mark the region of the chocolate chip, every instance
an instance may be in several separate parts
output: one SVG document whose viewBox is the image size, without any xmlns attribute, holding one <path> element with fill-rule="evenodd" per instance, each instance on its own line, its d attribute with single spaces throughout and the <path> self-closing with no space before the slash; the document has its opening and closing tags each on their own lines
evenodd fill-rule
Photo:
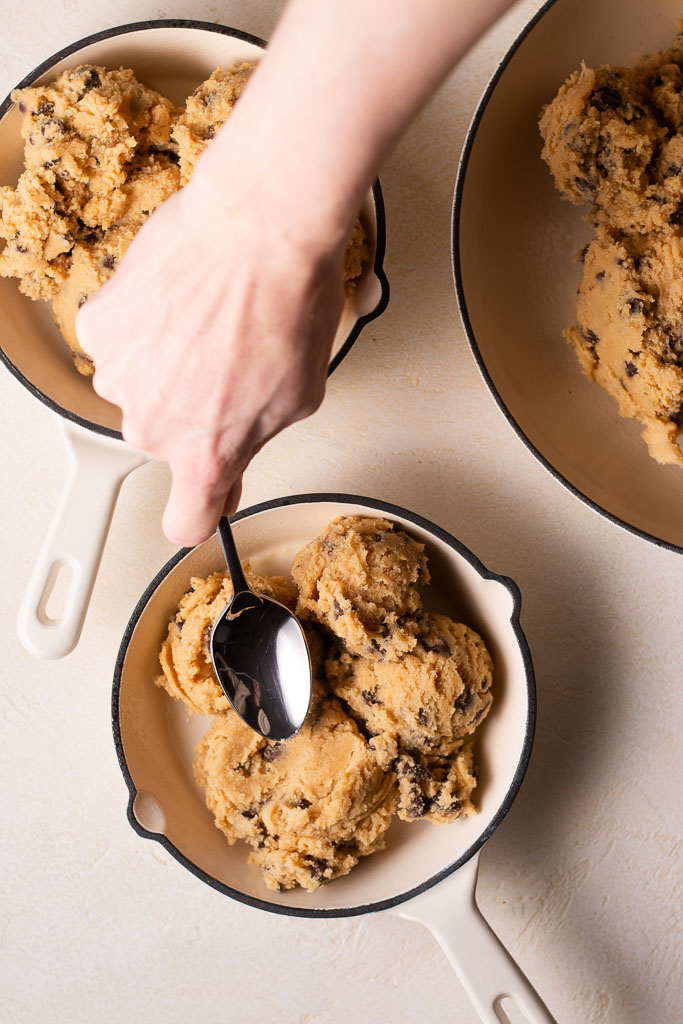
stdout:
<svg viewBox="0 0 683 1024">
<path fill-rule="evenodd" d="M 256 811 L 250 810 L 245 810 L 241 812 L 241 813 L 244 818 L 250 820 L 256 817 L 257 815 Z"/>
<path fill-rule="evenodd" d="M 595 346 L 599 342 L 599 338 L 595 332 L 588 328 L 585 328 L 580 326 L 579 329 L 582 336 L 591 346 Z"/>
<path fill-rule="evenodd" d="M 679 203 L 669 218 L 669 223 L 672 225 L 676 225 L 680 224 L 683 219 L 683 203 Z"/>
<path fill-rule="evenodd" d="M 627 303 L 629 307 L 631 314 L 643 313 L 644 309 L 644 301 L 636 297 L 631 297 Z"/>
<path fill-rule="evenodd" d="M 375 638 L 371 638 L 370 642 L 370 646 L 371 650 L 381 654 L 386 653 L 379 643 Z"/>
<path fill-rule="evenodd" d="M 362 698 L 367 705 L 379 705 L 383 703 L 381 702 L 377 696 L 376 691 L 364 690 L 361 693 Z"/>
<path fill-rule="evenodd" d="M 21 114 L 25 114 L 27 110 L 26 104 L 22 101 L 20 101 L 18 105 L 19 110 Z"/>
<path fill-rule="evenodd" d="M 22 254 L 27 254 L 29 251 L 28 247 L 25 246 L 21 244 L 16 244 L 15 247 L 15 251 Z"/>
<path fill-rule="evenodd" d="M 325 873 L 330 867 L 329 863 L 325 860 L 321 858 L 317 858 L 310 855 L 305 855 L 304 859 L 307 861 L 307 867 L 312 879 L 320 881 L 325 877 Z"/>
<path fill-rule="evenodd" d="M 424 643 L 424 647 L 428 651 L 440 654 L 447 656 L 451 656 L 452 652 L 445 638 L 440 638 L 433 644 Z"/>
<path fill-rule="evenodd" d="M 89 297 L 87 293 L 81 293 L 78 300 L 78 307 L 79 309 L 84 305 L 88 298 Z"/>
<path fill-rule="evenodd" d="M 293 807 L 300 809 L 308 809 L 311 805 L 311 801 L 303 797 L 302 797 L 293 804 Z"/>
<path fill-rule="evenodd" d="M 603 86 L 594 91 L 589 98 L 589 102 L 600 111 L 613 110 L 617 109 L 622 103 L 622 96 L 615 88 L 608 86 Z"/>
<path fill-rule="evenodd" d="M 625 367 L 626 373 L 628 377 L 633 377 L 638 373 L 638 369 L 631 361 L 625 361 Z"/>
<path fill-rule="evenodd" d="M 676 164 L 671 164 L 668 169 L 668 175 L 677 175 L 681 173 L 681 166 Z"/>
<path fill-rule="evenodd" d="M 477 724 L 482 718 L 488 710 L 490 706 L 490 700 L 477 712 L 472 721 L 472 724 Z"/>
<path fill-rule="evenodd" d="M 91 68 L 89 71 L 87 76 L 84 81 L 84 85 L 86 92 L 101 85 L 101 79 L 99 74 L 95 68 Z"/>
<path fill-rule="evenodd" d="M 36 113 L 39 115 L 49 115 L 54 113 L 54 104 L 51 102 L 45 100 L 41 100 L 36 109 Z"/>
<path fill-rule="evenodd" d="M 605 271 L 598 271 L 595 276 L 597 280 L 602 281 L 604 280 L 605 276 Z"/>
<path fill-rule="evenodd" d="M 340 618 L 344 614 L 342 609 L 338 601 L 334 598 L 333 605 L 334 616 L 335 620 Z"/>
<path fill-rule="evenodd" d="M 425 726 L 428 724 L 429 718 L 427 711 L 423 708 L 420 708 L 417 715 L 417 718 L 420 723 Z"/>
<path fill-rule="evenodd" d="M 579 262 L 584 263 L 587 254 L 591 243 L 587 243 L 582 249 L 579 254 Z"/>
<path fill-rule="evenodd" d="M 474 694 L 472 690 L 466 688 L 454 701 L 454 707 L 461 712 L 465 712 L 472 704 L 474 700 Z"/>
<path fill-rule="evenodd" d="M 116 266 L 117 262 L 116 256 L 113 254 L 107 254 L 102 261 L 102 267 L 109 270 L 114 270 Z"/>
<path fill-rule="evenodd" d="M 427 799 L 420 791 L 416 790 L 411 793 L 411 801 L 408 809 L 411 815 L 415 817 L 420 817 L 427 811 L 429 804 Z"/>
<path fill-rule="evenodd" d="M 213 138 L 216 134 L 216 130 L 215 126 L 209 126 L 204 130 L 203 135 L 203 140 L 209 140 Z"/>
<path fill-rule="evenodd" d="M 670 327 L 665 329 L 669 348 L 673 351 L 680 353 L 683 349 L 683 334 L 673 328 Z"/>
<path fill-rule="evenodd" d="M 49 138 L 51 139 L 55 137 L 55 135 L 60 134 L 65 132 L 67 127 L 63 120 L 55 118 L 50 118 L 41 125 L 40 131 L 43 137 L 48 137 L 46 134 L 46 129 L 52 129 L 49 133 Z"/>
<path fill-rule="evenodd" d="M 282 755 L 283 749 L 282 744 L 277 743 L 267 745 L 261 752 L 263 759 L 268 762 L 272 762 Z"/>
<path fill-rule="evenodd" d="M 584 177 L 575 177 L 574 183 L 579 192 L 587 199 L 590 200 L 594 199 L 597 194 L 597 185 Z"/>
<path fill-rule="evenodd" d="M 491 678 L 488 674 L 483 677 L 481 684 L 481 689 L 484 691 L 488 689 L 491 684 Z"/>
<path fill-rule="evenodd" d="M 454 813 L 462 809 L 462 804 L 460 800 L 456 798 L 446 805 L 445 806 L 441 803 L 439 797 L 432 802 L 432 810 L 446 814 Z"/>
</svg>

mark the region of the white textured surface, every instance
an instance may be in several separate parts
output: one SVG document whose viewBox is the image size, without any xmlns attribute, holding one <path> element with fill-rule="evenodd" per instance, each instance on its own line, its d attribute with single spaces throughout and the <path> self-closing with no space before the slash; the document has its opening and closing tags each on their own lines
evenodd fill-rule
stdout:
<svg viewBox="0 0 683 1024">
<path fill-rule="evenodd" d="M 683 559 L 614 528 L 575 500 L 536 463 L 509 429 L 485 390 L 464 341 L 451 283 L 449 241 L 452 186 L 462 139 L 481 90 L 502 53 L 539 1 L 523 0 L 463 63 L 405 137 L 381 174 L 387 208 L 391 307 L 363 335 L 330 382 L 326 402 L 313 418 L 292 428 L 261 452 L 246 476 L 244 504 L 302 490 L 347 490 L 394 501 L 431 518 L 463 540 L 489 567 L 515 577 L 523 592 L 523 620 L 536 666 L 539 702 L 537 737 L 528 776 L 513 809 L 483 853 L 478 894 L 483 911 L 560 1021 L 574 1024 L 652 1024 L 679 1019 L 676 986 L 679 760 Z M 138 469 L 124 485 L 80 646 L 63 662 L 40 664 L 21 651 L 14 630 L 17 601 L 59 492 L 65 460 L 51 415 L 5 372 L 0 375 L 4 499 L 0 505 L 4 587 L 1 599 L 4 663 L 0 689 L 0 743 L 3 757 L 0 1018 L 14 1024 L 54 1021 L 151 1024 L 288 1022 L 306 1024 L 474 1022 L 476 1018 L 437 945 L 425 930 L 385 914 L 361 919 L 317 922 L 275 917 L 238 905 L 201 884 L 154 844 L 138 839 L 125 820 L 126 790 L 116 761 L 109 720 L 111 674 L 121 634 L 139 594 L 173 550 L 159 529 L 169 474 L 159 463 Z M 0 95 L 47 55 L 89 32 L 146 17 L 193 17 L 217 20 L 267 37 L 281 4 L 230 0 L 221 5 L 185 0 L 10 4 L 1 0 Z"/>
</svg>

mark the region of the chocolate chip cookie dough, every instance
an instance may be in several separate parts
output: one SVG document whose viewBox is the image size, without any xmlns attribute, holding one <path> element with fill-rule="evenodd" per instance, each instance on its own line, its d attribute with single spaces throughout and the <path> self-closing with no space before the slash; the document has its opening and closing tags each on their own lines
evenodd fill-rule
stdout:
<svg viewBox="0 0 683 1024">
<path fill-rule="evenodd" d="M 303 729 L 289 741 L 273 743 L 252 732 L 231 709 L 213 675 L 209 646 L 211 631 L 232 590 L 221 572 L 193 581 L 169 627 L 160 655 L 163 674 L 155 681 L 194 712 L 215 716 L 211 728 L 197 748 L 195 774 L 217 823 L 231 843 L 243 838 L 252 848 L 249 860 L 262 869 L 266 885 L 274 889 L 300 886 L 311 891 L 324 882 L 348 873 L 360 858 L 381 849 L 394 812 L 403 820 L 445 824 L 476 811 L 471 798 L 477 780 L 471 737 L 492 706 L 493 664 L 482 640 L 472 629 L 441 614 L 424 611 L 419 587 L 430 579 L 423 547 L 385 518 L 339 517 L 295 557 L 292 571 L 296 590 L 283 577 L 259 578 L 246 569 L 251 586 L 300 611 L 307 634 L 315 678 L 312 705 Z"/>
<path fill-rule="evenodd" d="M 63 72 L 54 83 L 20 90 L 12 95 L 23 116 L 22 131 L 26 167 L 16 188 L 0 187 L 0 238 L 7 242 L 0 256 L 0 276 L 18 278 L 20 290 L 30 298 L 52 300 L 56 322 L 73 351 L 76 368 L 84 374 L 92 374 L 92 363 L 77 343 L 73 322 L 79 306 L 113 272 L 134 235 L 152 211 L 179 187 L 179 173 L 171 142 L 171 126 L 179 112 L 170 100 L 138 82 L 130 69 L 109 70 L 87 65 Z"/>
<path fill-rule="evenodd" d="M 683 454 L 679 442 L 683 405 L 683 290 L 681 286 L 683 243 L 683 37 L 678 37 L 671 49 L 646 57 L 633 67 L 582 68 L 571 76 L 542 113 L 539 126 L 544 140 L 543 157 L 549 166 L 560 194 L 575 204 L 589 204 L 588 220 L 597 233 L 583 254 L 583 273 L 577 306 L 577 323 L 564 334 L 576 350 L 583 371 L 616 399 L 620 415 L 640 420 L 651 457 L 661 463 L 683 465 Z"/>
<path fill-rule="evenodd" d="M 232 585 L 228 576 L 222 573 L 215 573 L 205 579 L 192 578 L 190 588 L 181 600 L 176 614 L 169 624 L 167 636 L 161 648 L 160 659 L 163 675 L 157 678 L 157 684 L 163 686 L 171 696 L 184 701 L 192 712 L 208 715 L 227 711 L 230 705 L 214 675 L 210 649 L 210 638 L 213 627 L 232 596 Z M 249 586 L 256 592 L 278 601 L 294 611 L 296 593 L 283 577 L 262 577 L 251 572 L 246 565 L 245 573 Z"/>
<path fill-rule="evenodd" d="M 269 743 L 243 723 L 234 712 L 216 717 L 210 730 L 198 746 L 195 767 L 196 780 L 205 788 L 207 805 L 230 843 L 243 838 L 254 848 L 249 860 L 261 868 L 268 888 L 291 888 L 296 885 L 311 890 L 330 879 L 347 874 L 360 858 L 382 848 L 396 802 L 393 777 L 381 769 L 360 730 L 336 700 L 317 698 L 300 733 L 284 743 Z"/>
<path fill-rule="evenodd" d="M 0 254 L 0 276 L 18 278 L 20 290 L 31 299 L 51 301 L 55 321 L 72 352 L 76 368 L 85 375 L 93 374 L 94 364 L 77 342 L 75 320 L 79 307 L 114 273 L 134 237 L 152 212 L 189 180 L 199 155 L 230 113 L 242 93 L 256 64 L 246 61 L 227 69 L 217 69 L 187 100 L 184 110 L 138 81 L 130 69 L 109 70 L 87 64 L 64 72 L 52 83 L 19 90 L 12 94 L 22 116 L 25 168 L 15 188 L 0 186 L 0 239 L 6 242 Z M 347 292 L 352 290 L 370 254 L 365 232 L 357 219 L 346 253 L 344 275 Z"/>
<path fill-rule="evenodd" d="M 416 614 L 421 607 L 419 585 L 430 581 L 423 547 L 384 519 L 357 517 L 340 517 L 296 556 L 291 572 L 298 590 L 297 615 L 302 618 L 312 618 L 324 624 L 344 642 L 348 651 L 357 656 L 373 657 L 378 654 L 390 660 L 398 658 L 415 646 L 418 627 Z"/>
</svg>

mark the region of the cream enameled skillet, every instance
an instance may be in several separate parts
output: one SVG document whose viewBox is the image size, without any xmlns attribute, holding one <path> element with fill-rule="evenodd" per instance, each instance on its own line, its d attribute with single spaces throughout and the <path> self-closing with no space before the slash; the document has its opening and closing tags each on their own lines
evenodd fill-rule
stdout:
<svg viewBox="0 0 683 1024">
<path fill-rule="evenodd" d="M 516 39 L 487 86 L 467 134 L 456 182 L 453 215 L 453 265 L 458 302 L 474 358 L 497 405 L 530 452 L 572 493 L 608 520 L 657 545 L 683 552 L 683 468 L 657 464 L 648 454 L 638 422 L 620 418 L 613 398 L 582 374 L 576 356 L 562 337 L 562 330 L 575 323 L 576 292 L 582 273 L 576 256 L 592 235 L 581 209 L 561 200 L 541 155 L 542 143 L 537 124 L 541 106 L 551 101 L 566 78 L 585 61 L 588 66 L 633 63 L 643 53 L 666 48 L 673 40 L 681 13 L 680 0 L 660 0 L 652 5 L 640 0 L 549 0 Z"/>
<path fill-rule="evenodd" d="M 427 925 L 441 944 L 484 1021 L 497 1021 L 506 996 L 512 998 L 526 1021 L 547 1024 L 552 1020 L 541 1001 L 476 909 L 474 894 L 479 851 L 509 810 L 526 771 L 533 739 L 536 705 L 534 676 L 529 649 L 519 621 L 521 597 L 514 581 L 491 572 L 455 538 L 426 519 L 393 505 L 355 495 L 313 494 L 281 498 L 240 511 L 232 522 L 240 552 L 259 573 L 288 573 L 294 554 L 338 515 L 374 515 L 387 517 L 426 546 L 432 580 L 425 594 L 426 607 L 444 612 L 474 627 L 484 638 L 494 659 L 493 709 L 481 728 L 477 748 L 481 779 L 476 791 L 477 815 L 440 827 L 425 823 L 393 823 L 386 850 L 361 861 L 351 874 L 308 894 L 300 890 L 274 893 L 266 888 L 257 869 L 247 864 L 247 848 L 242 844 L 230 846 L 217 828 L 192 775 L 193 746 L 208 728 L 208 719 L 188 715 L 184 706 L 174 701 L 152 681 L 159 673 L 158 653 L 170 620 L 192 577 L 224 569 L 224 560 L 216 537 L 191 550 L 182 550 L 164 566 L 139 600 L 123 637 L 114 675 L 112 713 L 116 749 L 129 792 L 128 819 L 139 836 L 159 842 L 183 866 L 217 891 L 264 911 L 308 917 L 348 916 L 386 910 Z"/>
<path fill-rule="evenodd" d="M 63 657 L 73 649 L 79 637 L 121 483 L 126 475 L 148 458 L 121 440 L 119 410 L 96 395 L 89 380 L 77 373 L 45 303 L 35 303 L 20 294 L 16 281 L 0 279 L 0 358 L 17 379 L 56 414 L 69 455 L 69 474 L 19 610 L 19 633 L 23 644 L 32 654 L 49 658 Z M 88 62 L 108 67 L 131 66 L 139 78 L 180 103 L 214 68 L 261 56 L 264 41 L 223 25 L 185 20 L 148 21 L 122 26 L 84 38 L 49 58 L 24 78 L 18 88 L 53 79 L 64 69 Z M 385 242 L 384 207 L 378 182 L 366 197 L 361 216 L 372 246 L 368 268 L 344 308 L 335 339 L 328 372 L 332 372 L 348 352 L 364 326 L 383 311 L 388 301 L 388 284 L 383 269 Z M 0 106 L 0 183 L 15 185 L 23 166 L 19 111 L 8 96 Z M 70 577 L 59 581 L 60 593 L 67 593 L 55 614 L 49 601 L 59 576 Z"/>
</svg>

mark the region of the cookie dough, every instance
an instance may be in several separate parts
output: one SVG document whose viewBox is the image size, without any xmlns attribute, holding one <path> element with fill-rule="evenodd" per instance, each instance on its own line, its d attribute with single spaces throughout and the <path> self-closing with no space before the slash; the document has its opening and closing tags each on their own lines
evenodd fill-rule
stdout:
<svg viewBox="0 0 683 1024">
<path fill-rule="evenodd" d="M 93 374 L 93 362 L 78 344 L 74 323 L 79 308 L 115 271 L 135 235 L 153 211 L 189 180 L 199 155 L 228 116 L 245 87 L 255 64 L 247 61 L 226 69 L 218 69 L 188 97 L 184 111 L 154 90 L 138 82 L 132 70 L 85 65 L 65 71 L 52 83 L 15 91 L 12 95 L 22 115 L 25 169 L 15 187 L 0 187 L 0 239 L 6 243 L 0 254 L 0 276 L 18 278 L 20 290 L 31 299 L 51 301 L 55 321 L 72 352 L 76 368 L 85 375 Z M 344 279 L 347 292 L 352 291 L 370 255 L 365 230 L 357 219 L 345 256 Z"/>
<path fill-rule="evenodd" d="M 427 820 L 437 824 L 449 824 L 457 818 L 474 814 L 476 809 L 470 798 L 476 782 L 472 744 L 468 743 L 452 756 L 447 758 L 427 757 L 405 751 L 396 759 L 394 766 L 397 778 L 397 816 L 404 821 Z"/>
<path fill-rule="evenodd" d="M 212 727 L 196 749 L 195 774 L 218 826 L 232 843 L 241 838 L 253 847 L 249 860 L 263 870 L 266 884 L 273 889 L 301 886 L 310 891 L 324 882 L 349 872 L 361 857 L 381 849 L 393 814 L 406 821 L 423 820 L 442 825 L 475 811 L 471 796 L 477 780 L 470 737 L 491 709 L 493 664 L 482 640 L 474 631 L 442 614 L 423 611 L 418 584 L 430 579 L 423 547 L 386 519 L 357 516 L 336 519 L 295 557 L 292 573 L 299 593 L 282 577 L 258 577 L 244 564 L 251 587 L 288 605 L 302 608 L 314 675 L 312 707 L 301 731 L 290 740 L 274 744 L 250 730 L 232 710 L 213 675 L 209 646 L 211 631 L 232 590 L 224 573 L 193 581 L 170 625 L 160 653 L 163 674 L 155 681 L 194 712 L 215 716 Z M 343 614 L 337 614 L 334 602 L 344 601 Z M 380 628 L 383 616 L 391 627 L 385 632 Z M 350 653 L 356 638 L 361 654 Z"/>
<path fill-rule="evenodd" d="M 387 520 L 367 517 L 339 517 L 318 537 L 304 548 L 295 558 L 291 572 L 298 590 L 297 614 L 302 618 L 313 618 L 327 626 L 344 644 L 349 653 L 368 658 L 398 659 L 415 646 L 418 627 L 416 614 L 421 608 L 419 586 L 430 581 L 424 547 Z"/>
<path fill-rule="evenodd" d="M 460 747 L 465 736 L 473 732 L 490 708 L 492 701 L 490 690 L 493 670 L 491 659 L 479 635 L 468 627 L 440 614 L 428 613 L 419 620 L 419 634 L 412 651 L 393 661 L 375 658 L 355 657 L 344 651 L 328 657 L 326 664 L 327 681 L 335 695 L 344 701 L 373 737 L 381 735 L 395 742 L 396 754 L 406 751 L 445 757 Z"/>
<path fill-rule="evenodd" d="M 683 404 L 683 239 L 670 233 L 625 236 L 618 242 L 605 228 L 600 228 L 584 254 L 583 273 L 577 303 L 577 324 L 565 333 L 575 349 L 584 372 L 616 398 L 620 415 L 637 419 L 644 425 L 643 435 L 651 454 L 658 462 L 683 465 L 683 453 L 677 441 Z"/>
<path fill-rule="evenodd" d="M 78 345 L 73 324 L 78 305 L 111 274 L 133 236 L 150 213 L 179 187 L 179 174 L 171 142 L 171 126 L 178 112 L 171 101 L 138 82 L 130 69 L 112 70 L 86 65 L 62 73 L 54 83 L 20 90 L 12 95 L 23 116 L 22 131 L 26 167 L 16 188 L 0 187 L 0 236 L 6 243 L 0 255 L 0 276 L 18 278 L 20 290 L 31 299 L 52 299 L 56 321 L 73 351 L 78 370 L 92 374 L 92 363 Z"/>
<path fill-rule="evenodd" d="M 160 660 L 163 673 L 154 680 L 173 697 L 182 700 L 193 713 L 210 715 L 227 711 L 231 707 L 214 674 L 210 649 L 211 634 L 216 621 L 232 596 L 232 586 L 228 574 L 217 572 L 205 579 L 192 578 L 189 590 L 181 600 L 176 614 L 169 624 L 167 636 L 161 647 Z M 283 577 L 264 577 L 254 574 L 246 566 L 245 576 L 250 587 L 256 592 L 272 598 L 294 610 L 296 593 Z"/>
<path fill-rule="evenodd" d="M 397 660 L 358 658 L 344 652 L 330 654 L 326 662 L 326 678 L 331 691 L 345 703 L 366 731 L 381 763 L 396 770 L 399 794 L 398 815 L 406 821 L 421 817 L 442 823 L 473 810 L 469 797 L 475 784 L 470 747 L 463 749 L 463 742 L 485 718 L 491 706 L 492 661 L 478 633 L 440 613 L 422 614 L 416 646 Z"/>
<path fill-rule="evenodd" d="M 204 787 L 207 805 L 230 843 L 243 838 L 254 848 L 248 860 L 261 868 L 266 885 L 272 889 L 288 889 L 298 885 L 311 892 L 323 882 L 348 873 L 360 858 L 382 848 L 396 802 L 393 776 L 382 771 L 362 734 L 334 699 L 317 701 L 301 731 L 288 742 L 270 743 L 251 730 L 233 713 L 218 716 L 197 749 L 195 772 L 198 783 Z"/>
<path fill-rule="evenodd" d="M 256 62 L 247 61 L 226 69 L 219 68 L 193 92 L 186 102 L 185 110 L 174 125 L 172 134 L 178 148 L 181 184 L 185 184 L 190 180 L 198 159 L 208 144 L 226 120 L 244 91 L 256 66 Z M 369 258 L 369 249 L 366 232 L 357 217 L 345 253 L 343 274 L 346 293 L 352 292 Z"/>
<path fill-rule="evenodd" d="M 173 136 L 178 148 L 181 184 L 186 184 L 190 179 L 198 159 L 208 143 L 228 117 L 244 90 L 257 62 L 243 62 L 228 69 L 219 68 L 205 81 L 198 86 L 186 102 L 185 109 L 174 125 Z"/>
<path fill-rule="evenodd" d="M 583 371 L 616 399 L 620 415 L 640 420 L 651 457 L 661 463 L 683 466 L 683 453 L 679 441 L 683 412 L 683 295 L 681 286 L 683 214 L 683 36 L 669 50 L 646 57 L 633 67 L 606 66 L 593 70 L 583 65 L 560 89 L 555 99 L 542 112 L 539 125 L 544 142 L 543 154 L 562 196 L 575 204 L 589 204 L 587 218 L 597 233 L 582 255 L 583 273 L 577 306 L 577 323 L 564 334 L 576 350 Z"/>
</svg>

